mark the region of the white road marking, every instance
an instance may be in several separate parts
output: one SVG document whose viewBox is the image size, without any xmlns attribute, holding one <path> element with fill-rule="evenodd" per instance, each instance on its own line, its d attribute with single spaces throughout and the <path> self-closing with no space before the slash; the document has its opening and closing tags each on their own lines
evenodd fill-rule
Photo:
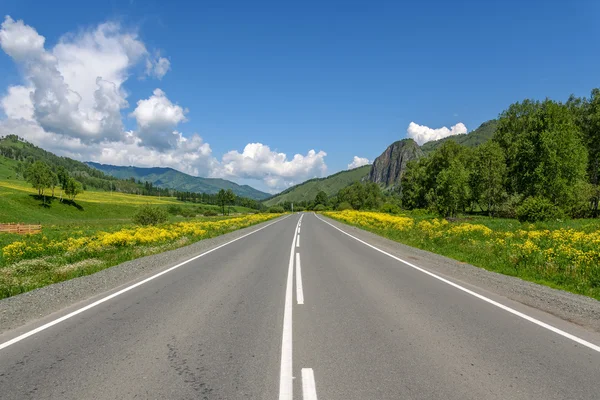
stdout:
<svg viewBox="0 0 600 400">
<path fill-rule="evenodd" d="M 408 266 L 417 270 L 473 296 L 508 312 L 564 337 L 589 348 L 600 353 L 600 346 L 594 344 L 567 332 L 532 317 L 500 303 L 475 292 L 413 264 L 376 247 L 346 232 L 327 221 L 317 216 L 317 218 L 346 235 L 371 248 L 394 259 L 403 263 Z"/>
<path fill-rule="evenodd" d="M 302 376 L 303 398 L 305 400 L 317 400 L 316 388 L 313 369 L 311 368 L 304 368 L 301 370 Z"/>
<path fill-rule="evenodd" d="M 299 249 L 300 245 L 300 235 L 297 236 L 296 247 L 298 247 Z"/>
<path fill-rule="evenodd" d="M 298 228 L 298 234 L 300 234 L 301 230 L 300 225 Z"/>
<path fill-rule="evenodd" d="M 293 370 L 292 357 L 293 353 L 292 348 L 292 306 L 293 301 L 292 296 L 293 285 L 294 253 L 295 255 L 294 246 L 296 241 L 297 229 L 294 229 L 294 237 L 291 244 L 290 256 L 289 261 L 284 310 L 283 329 L 282 336 L 280 378 L 279 396 L 279 400 L 293 400 Z M 298 223 L 299 224 L 303 216 L 301 216 Z"/>
<path fill-rule="evenodd" d="M 304 302 L 303 290 L 302 281 L 301 271 L 300 254 L 296 253 L 296 292 L 297 303 L 302 305 Z"/>
<path fill-rule="evenodd" d="M 199 255 L 193 257 L 187 260 L 136 283 L 121 290 L 94 302 L 88 305 L 34 329 L 8 341 L 0 344 L 0 350 L 1 350 L 27 338 L 73 317 L 116 297 L 159 277 L 172 271 L 188 263 L 215 251 L 230 244 L 262 230 L 289 217 L 287 216 L 279 220 L 270 223 L 258 229 L 218 246 Z"/>
</svg>

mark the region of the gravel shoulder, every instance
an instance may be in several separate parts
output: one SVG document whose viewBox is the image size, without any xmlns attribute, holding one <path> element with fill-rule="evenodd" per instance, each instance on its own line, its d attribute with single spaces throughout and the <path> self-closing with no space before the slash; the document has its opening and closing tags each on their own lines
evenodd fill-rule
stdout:
<svg viewBox="0 0 600 400">
<path fill-rule="evenodd" d="M 56 313 L 70 307 L 82 306 L 145 278 L 211 249 L 256 230 L 275 221 L 279 221 L 285 217 L 275 219 L 212 238 L 199 241 L 187 246 L 165 252 L 136 259 L 105 269 L 93 274 L 50 285 L 21 294 L 0 300 L 0 334 L 4 333 Z"/>
<path fill-rule="evenodd" d="M 364 230 L 345 224 L 319 214 L 319 217 L 324 219 L 343 230 L 379 248 L 446 278 L 476 288 L 481 289 L 552 315 L 561 319 L 578 325 L 585 329 L 600 333 L 600 302 L 592 298 L 552 288 L 510 276 L 497 273 L 433 253 L 405 245 Z"/>
</svg>

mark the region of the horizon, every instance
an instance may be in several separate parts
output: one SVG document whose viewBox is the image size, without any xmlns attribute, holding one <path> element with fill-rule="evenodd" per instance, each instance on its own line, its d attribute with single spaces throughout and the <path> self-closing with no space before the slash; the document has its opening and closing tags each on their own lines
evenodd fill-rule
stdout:
<svg viewBox="0 0 600 400">
<path fill-rule="evenodd" d="M 48 151 L 82 161 L 122 166 L 171 168 L 194 176 L 225 179 L 273 194 L 313 178 L 323 177 L 374 161 L 391 143 L 409 137 L 420 143 L 469 132 L 497 116 L 512 103 L 528 98 L 566 101 L 569 95 L 586 96 L 597 83 L 597 38 L 593 18 L 600 6 L 591 0 L 566 4 L 532 1 L 525 4 L 509 1 L 500 5 L 475 2 L 418 4 L 407 5 L 383 2 L 371 4 L 305 3 L 300 7 L 270 2 L 250 5 L 240 2 L 231 7 L 194 5 L 179 8 L 174 4 L 115 2 L 109 7 L 66 0 L 45 4 L 14 0 L 6 1 L 0 34 L 1 53 L 0 60 L 0 136 L 15 134 Z"/>
</svg>

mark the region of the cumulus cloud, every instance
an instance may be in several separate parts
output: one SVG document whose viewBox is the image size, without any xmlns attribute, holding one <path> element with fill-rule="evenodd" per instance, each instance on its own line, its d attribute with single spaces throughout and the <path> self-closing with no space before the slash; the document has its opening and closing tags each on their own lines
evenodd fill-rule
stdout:
<svg viewBox="0 0 600 400">
<path fill-rule="evenodd" d="M 154 77 L 158 79 L 162 79 L 170 69 L 170 62 L 167 58 L 161 57 L 158 55 L 153 58 L 146 58 L 146 75 Z"/>
<path fill-rule="evenodd" d="M 180 123 L 186 121 L 185 114 L 189 111 L 180 106 L 172 103 L 161 89 L 155 89 L 151 97 L 137 102 L 137 107 L 130 115 L 136 118 L 138 129 L 138 135 L 142 140 L 141 144 L 156 149 L 166 149 L 173 146 L 178 139 L 178 135 L 174 131 L 175 127 Z"/>
<path fill-rule="evenodd" d="M 408 137 L 413 139 L 420 145 L 421 145 L 429 141 L 438 140 L 449 136 L 467 133 L 467 127 L 462 123 L 458 123 L 450 128 L 444 127 L 436 129 L 421 125 L 411 122 L 407 129 L 407 133 Z"/>
<path fill-rule="evenodd" d="M 34 88 L 17 85 L 15 86 L 10 86 L 5 96 L 0 100 L 0 104 L 5 113 L 8 118 L 18 119 L 22 119 L 30 121 L 34 120 L 34 110 L 31 96 Z"/>
<path fill-rule="evenodd" d="M 311 178 L 323 176 L 327 170 L 324 158 L 327 154 L 323 151 L 309 150 L 306 155 L 296 154 L 289 160 L 286 154 L 272 151 L 269 146 L 259 143 L 251 143 L 246 145 L 242 153 L 235 151 L 230 151 L 223 156 L 220 165 L 213 175 L 227 178 L 260 179 L 270 188 L 279 190 Z"/>
<path fill-rule="evenodd" d="M 63 36 L 52 50 L 48 50 L 44 48 L 45 39 L 33 28 L 7 16 L 0 29 L 0 46 L 18 64 L 23 67 L 27 87 L 31 89 L 30 99 L 31 103 L 21 102 L 20 108 L 28 113 L 24 116 L 30 117 L 27 110 L 33 108 L 33 117 L 44 130 L 71 137 L 78 138 L 87 143 L 96 143 L 106 140 L 119 140 L 124 133 L 120 111 L 127 106 L 126 95 L 121 86 L 127 77 L 127 70 L 137 62 L 147 52 L 143 43 L 137 39 L 137 34 L 123 32 L 118 24 L 110 23 L 101 24 L 96 29 Z M 15 108 L 10 106 L 19 93 L 9 91 L 8 96 L 3 99 L 2 104 L 8 117 L 15 117 Z M 22 95 L 25 90 L 24 86 L 18 89 Z"/>
<path fill-rule="evenodd" d="M 353 160 L 350 164 L 347 165 L 347 169 L 352 169 L 360 167 L 366 165 L 370 163 L 368 159 L 366 158 L 355 156 L 354 155 Z"/>
<path fill-rule="evenodd" d="M 41 147 L 57 154 L 80 160 L 120 165 L 134 165 L 144 167 L 161 166 L 170 167 L 195 175 L 259 181 L 272 190 L 277 190 L 326 173 L 325 152 L 310 150 L 305 155 L 296 154 L 290 159 L 286 154 L 273 151 L 266 145 L 259 143 L 249 143 L 242 152 L 230 151 L 219 160 L 213 156 L 211 146 L 196 134 L 183 136 L 178 126 L 186 120 L 187 109 L 171 101 L 163 90 L 156 88 L 148 98 L 137 101 L 135 109 L 128 115 L 136 120 L 136 129 L 126 130 L 123 123 L 123 110 L 129 107 L 128 94 L 124 87 L 133 67 L 146 60 L 146 74 L 161 79 L 170 68 L 170 61 L 155 52 L 153 57 L 135 31 L 128 31 L 118 24 L 110 22 L 62 36 L 53 48 L 45 48 L 46 39 L 34 28 L 7 16 L 0 27 L 0 46 L 19 66 L 23 74 L 23 82 L 8 87 L 0 99 L 0 105 L 7 118 L 0 120 L 0 136 L 15 134 Z"/>
</svg>

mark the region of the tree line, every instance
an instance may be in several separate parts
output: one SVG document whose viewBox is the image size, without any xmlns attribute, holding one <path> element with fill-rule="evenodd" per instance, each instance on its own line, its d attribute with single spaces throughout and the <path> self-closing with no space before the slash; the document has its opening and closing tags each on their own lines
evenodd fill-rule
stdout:
<svg viewBox="0 0 600 400">
<path fill-rule="evenodd" d="M 443 216 L 455 216 L 458 212 L 481 211 L 491 215 L 498 215 L 528 220 L 568 217 L 597 217 L 600 194 L 599 180 L 600 170 L 600 89 L 594 89 L 589 98 L 578 98 L 571 96 L 567 102 L 563 103 L 547 99 L 543 101 L 526 100 L 512 105 L 499 116 L 497 129 L 492 140 L 475 148 L 467 148 L 450 141 L 445 143 L 431 155 L 409 164 L 402 178 L 399 194 L 402 207 L 408 209 L 422 208 L 433 209 Z"/>
</svg>

